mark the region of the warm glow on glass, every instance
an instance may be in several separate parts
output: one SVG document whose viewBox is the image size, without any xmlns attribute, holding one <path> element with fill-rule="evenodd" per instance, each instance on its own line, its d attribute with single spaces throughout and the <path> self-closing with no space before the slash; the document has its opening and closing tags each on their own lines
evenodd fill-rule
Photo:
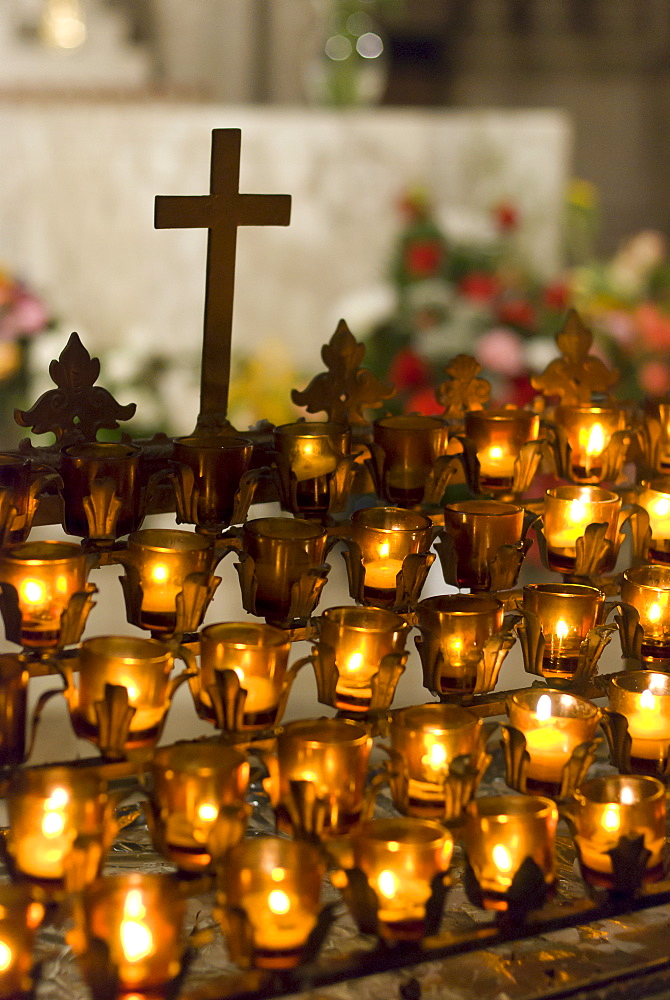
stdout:
<svg viewBox="0 0 670 1000">
<path fill-rule="evenodd" d="M 8 944 L 0 939 L 0 972 L 5 972 L 11 966 L 13 958 L 13 954 L 11 949 Z"/>
<path fill-rule="evenodd" d="M 496 844 L 492 850 L 492 858 L 495 865 L 500 872 L 506 873 L 511 871 L 513 863 L 510 853 L 503 844 Z"/>
<path fill-rule="evenodd" d="M 398 881 L 393 873 L 389 870 L 383 870 L 378 877 L 378 888 L 381 894 L 387 898 L 392 899 L 396 892 L 398 887 Z"/>
<path fill-rule="evenodd" d="M 61 811 L 46 811 L 42 823 L 42 832 L 46 838 L 54 838 L 61 835 L 65 827 L 65 818 Z"/>
<path fill-rule="evenodd" d="M 277 889 L 270 892 L 268 898 L 268 906 L 272 913 L 279 915 L 286 914 L 290 908 L 290 901 L 288 895 L 282 890 Z"/>
<path fill-rule="evenodd" d="M 272 870 L 271 875 L 271 879 L 276 882 L 283 881 L 286 875 L 286 869 L 281 867 L 277 867 Z"/>
<path fill-rule="evenodd" d="M 447 761 L 447 750 L 445 746 L 440 743 L 433 743 L 428 749 L 427 753 L 422 758 L 422 763 L 433 769 L 438 769 L 443 768 Z"/>
<path fill-rule="evenodd" d="M 579 524 L 583 523 L 586 516 L 586 508 L 584 503 L 576 498 L 570 501 L 568 509 L 568 515 L 570 520 L 575 523 Z"/>
<path fill-rule="evenodd" d="M 551 718 L 552 710 L 551 699 L 549 695 L 543 694 L 538 701 L 536 709 L 536 716 L 539 721 L 545 721 Z"/>
<path fill-rule="evenodd" d="M 25 604 L 32 605 L 38 605 L 45 602 L 47 595 L 47 588 L 41 581 L 28 579 L 23 582 L 20 586 L 20 597 Z"/>
</svg>

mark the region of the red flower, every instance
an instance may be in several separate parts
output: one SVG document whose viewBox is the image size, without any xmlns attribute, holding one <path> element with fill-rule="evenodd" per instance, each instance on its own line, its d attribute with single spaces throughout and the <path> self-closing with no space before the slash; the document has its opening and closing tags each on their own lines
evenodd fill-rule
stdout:
<svg viewBox="0 0 670 1000">
<path fill-rule="evenodd" d="M 546 307 L 554 310 L 561 311 L 566 309 L 570 300 L 570 290 L 567 284 L 560 281 L 556 281 L 546 286 L 543 292 L 543 300 Z"/>
<path fill-rule="evenodd" d="M 657 306 L 650 302 L 644 302 L 637 307 L 634 314 L 644 347 L 651 350 L 666 351 L 670 348 L 670 317 L 661 312 Z"/>
<path fill-rule="evenodd" d="M 519 298 L 503 301 L 498 308 L 498 320 L 502 323 L 529 330 L 533 329 L 536 323 L 536 314 L 532 305 L 528 300 Z"/>
<path fill-rule="evenodd" d="M 498 294 L 500 287 L 498 278 L 494 275 L 480 271 L 474 271 L 464 276 L 460 281 L 458 286 L 460 294 L 464 297 L 474 302 L 488 303 Z"/>
<path fill-rule="evenodd" d="M 443 247 L 438 239 L 427 239 L 419 241 L 412 241 L 405 247 L 404 262 L 405 268 L 410 277 L 417 278 L 429 277 L 438 273 L 443 260 Z"/>
<path fill-rule="evenodd" d="M 438 403 L 435 397 L 435 389 L 432 387 L 425 387 L 412 394 L 408 400 L 406 408 L 406 412 L 430 416 L 441 416 L 445 409 Z"/>
<path fill-rule="evenodd" d="M 399 392 L 426 387 L 430 382 L 430 370 L 424 361 L 408 347 L 397 354 L 390 368 L 389 378 Z"/>
<path fill-rule="evenodd" d="M 493 208 L 493 214 L 494 220 L 500 232 L 505 233 L 514 231 L 518 227 L 519 221 L 519 212 L 514 204 L 507 202 L 501 202 Z"/>
</svg>

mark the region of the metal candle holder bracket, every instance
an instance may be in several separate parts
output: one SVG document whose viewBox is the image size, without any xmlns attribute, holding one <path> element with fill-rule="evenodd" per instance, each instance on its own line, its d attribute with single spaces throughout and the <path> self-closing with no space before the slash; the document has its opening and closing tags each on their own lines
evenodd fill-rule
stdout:
<svg viewBox="0 0 670 1000">
<path fill-rule="evenodd" d="M 436 558 L 435 553 L 429 552 L 408 553 L 402 561 L 402 567 L 396 578 L 395 591 L 390 591 L 388 597 L 365 595 L 365 569 L 362 550 L 359 544 L 349 537 L 344 538 L 346 549 L 342 553 L 347 569 L 350 595 L 358 604 L 384 608 L 396 612 L 403 612 L 415 606 L 418 601 L 429 570 Z"/>
</svg>

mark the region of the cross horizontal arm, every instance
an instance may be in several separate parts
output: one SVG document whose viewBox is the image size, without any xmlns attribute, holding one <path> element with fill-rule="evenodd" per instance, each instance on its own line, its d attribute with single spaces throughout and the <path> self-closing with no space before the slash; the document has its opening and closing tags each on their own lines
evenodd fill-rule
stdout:
<svg viewBox="0 0 670 1000">
<path fill-rule="evenodd" d="M 288 226 L 290 222 L 291 210 L 291 195 L 253 194 L 239 194 L 237 209 L 237 224 L 250 226 L 271 225 Z"/>
<path fill-rule="evenodd" d="M 157 195 L 155 199 L 155 206 L 154 225 L 156 229 L 181 228 L 210 228 L 212 224 L 212 195 L 192 196 L 171 196 Z"/>
</svg>

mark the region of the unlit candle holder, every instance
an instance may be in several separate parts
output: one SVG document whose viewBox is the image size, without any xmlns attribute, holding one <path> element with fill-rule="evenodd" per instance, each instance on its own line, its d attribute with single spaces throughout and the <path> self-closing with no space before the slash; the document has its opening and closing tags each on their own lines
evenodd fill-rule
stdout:
<svg viewBox="0 0 670 1000">
<path fill-rule="evenodd" d="M 374 442 L 369 445 L 371 456 L 368 464 L 376 494 L 389 504 L 401 507 L 439 506 L 450 482 L 462 469 L 460 454 L 463 445 L 455 438 L 449 439 L 449 425 L 439 417 L 414 414 L 379 418 L 373 425 Z"/>
<path fill-rule="evenodd" d="M 347 425 L 321 421 L 304 421 L 279 426 L 274 428 L 275 470 L 281 506 L 299 517 L 314 517 L 322 519 L 346 509 L 356 474 L 357 453 L 351 451 L 351 429 Z"/>
<path fill-rule="evenodd" d="M 468 587 L 473 591 L 507 591 L 515 586 L 524 559 L 532 544 L 532 539 L 527 537 L 528 530 L 537 519 L 537 515 L 514 505 L 494 500 L 470 500 L 449 504 L 445 510 L 445 525 L 434 545 L 440 561 L 445 583 L 458 588 Z"/>
<path fill-rule="evenodd" d="M 14 543 L 23 542 L 28 538 L 39 503 L 39 498 L 48 487 L 62 487 L 61 477 L 47 466 L 34 465 L 28 458 L 14 454 L 0 454 L 0 544 L 2 548 Z"/>
<path fill-rule="evenodd" d="M 242 523 L 246 518 L 261 477 L 267 473 L 267 469 L 248 470 L 253 451 L 253 443 L 250 439 L 229 434 L 216 435 L 198 435 L 175 439 L 171 478 L 174 485 L 177 522 L 195 525 L 199 533 L 216 536 L 229 526 Z"/>
</svg>

